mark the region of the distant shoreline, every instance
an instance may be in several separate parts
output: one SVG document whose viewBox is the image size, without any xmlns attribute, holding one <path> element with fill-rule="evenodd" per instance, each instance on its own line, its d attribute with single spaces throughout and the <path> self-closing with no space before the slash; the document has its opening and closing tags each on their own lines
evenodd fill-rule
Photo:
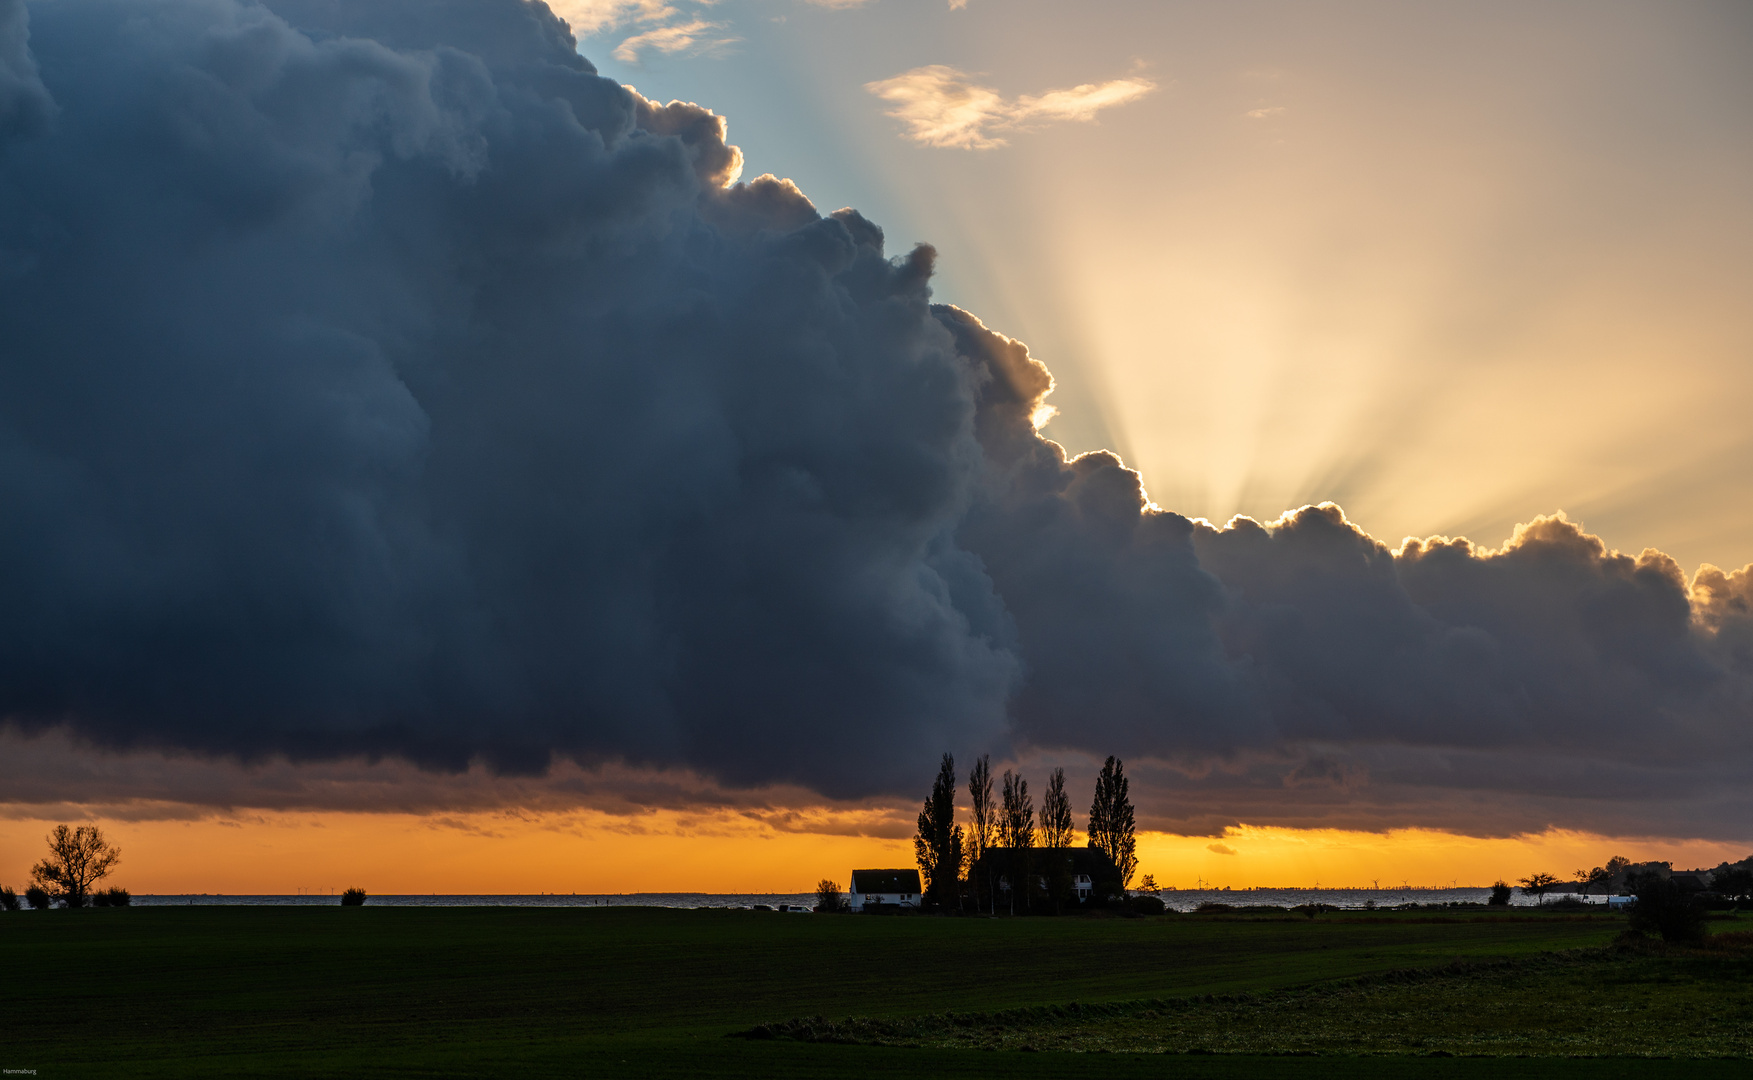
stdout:
<svg viewBox="0 0 1753 1080">
<path fill-rule="evenodd" d="M 652 907 L 676 909 L 748 909 L 761 905 L 777 910 L 780 906 L 809 908 L 815 904 L 814 893 L 681 893 L 543 894 L 371 894 L 368 904 L 381 907 L 533 907 L 551 908 Z M 1491 893 L 1489 887 L 1357 889 L 1295 888 L 1165 889 L 1157 895 L 1173 910 L 1190 911 L 1202 903 L 1225 903 L 1239 908 L 1300 905 L 1314 902 L 1344 910 L 1417 904 L 1484 903 Z M 326 906 L 339 903 L 339 890 L 332 894 L 136 894 L 133 903 L 140 906 Z M 1514 896 L 1512 907 L 1533 907 L 1558 895 L 1604 905 L 1606 896 L 1586 896 L 1555 889 L 1545 897 Z"/>
</svg>

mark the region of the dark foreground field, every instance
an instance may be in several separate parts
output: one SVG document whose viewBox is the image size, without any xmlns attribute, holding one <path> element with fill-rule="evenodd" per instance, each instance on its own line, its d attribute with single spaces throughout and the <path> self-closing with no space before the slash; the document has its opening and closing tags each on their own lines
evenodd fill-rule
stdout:
<svg viewBox="0 0 1753 1080">
<path fill-rule="evenodd" d="M 9 997 L 0 1013 L 0 1067 L 60 1076 L 908 1077 L 1090 1077 L 1092 1068 L 1129 1077 L 1295 1077 L 1412 1076 L 1489 1078 L 1746 1077 L 1753 1048 L 1753 955 L 1736 949 L 1683 953 L 1612 946 L 1625 924 L 1614 916 L 1325 914 L 1320 917 L 984 920 L 795 916 L 775 913 L 638 909 L 154 908 L 0 915 L 0 961 Z"/>
</svg>

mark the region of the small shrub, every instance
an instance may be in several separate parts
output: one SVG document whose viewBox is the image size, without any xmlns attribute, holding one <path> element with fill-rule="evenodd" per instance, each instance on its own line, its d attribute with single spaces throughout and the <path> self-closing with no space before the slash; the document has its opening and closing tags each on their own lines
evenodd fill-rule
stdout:
<svg viewBox="0 0 1753 1080">
<path fill-rule="evenodd" d="M 365 890 L 357 888 L 349 888 L 342 894 L 340 902 L 342 906 L 362 906 L 366 903 L 367 895 Z"/>
<path fill-rule="evenodd" d="M 1631 909 L 1629 923 L 1633 930 L 1658 933 L 1664 941 L 1695 943 L 1704 940 L 1707 935 L 1704 906 L 1677 883 L 1654 873 L 1636 874 L 1629 883 L 1637 900 Z"/>
<path fill-rule="evenodd" d="M 1195 913 L 1222 913 L 1234 911 L 1234 906 L 1224 903 L 1212 901 L 1204 901 L 1196 905 Z"/>
<path fill-rule="evenodd" d="M 1746 952 L 1753 951 L 1753 931 L 1743 931 L 1714 934 L 1709 938 L 1709 945 L 1713 948 Z"/>
<path fill-rule="evenodd" d="M 111 888 L 100 892 L 94 892 L 91 899 L 94 907 L 124 907 L 131 906 L 131 894 L 125 889 L 118 887 Z"/>
<path fill-rule="evenodd" d="M 815 911 L 822 913 L 837 913 L 847 910 L 849 906 L 847 899 L 842 895 L 839 884 L 833 880 L 824 878 L 819 881 L 816 890 L 816 904 Z"/>
<path fill-rule="evenodd" d="M 1596 906 L 1589 904 L 1581 898 L 1569 895 L 1551 899 L 1543 899 L 1538 906 L 1542 911 L 1573 912 L 1582 912 L 1596 910 Z"/>
<path fill-rule="evenodd" d="M 1166 904 L 1159 897 L 1152 895 L 1137 895 L 1129 898 L 1126 904 L 1127 911 L 1143 915 L 1163 915 L 1166 910 Z"/>
<path fill-rule="evenodd" d="M 45 890 L 37 886 L 31 886 L 26 890 L 25 898 L 30 907 L 37 910 L 48 909 L 52 904 L 52 898 Z"/>
<path fill-rule="evenodd" d="M 10 887 L 0 887 L 0 908 L 9 911 L 19 910 L 20 902 L 16 892 Z"/>
<path fill-rule="evenodd" d="M 1500 879 L 1491 887 L 1491 896 L 1487 902 L 1488 906 L 1500 906 L 1505 907 L 1509 906 L 1513 891 L 1512 887 Z"/>
</svg>

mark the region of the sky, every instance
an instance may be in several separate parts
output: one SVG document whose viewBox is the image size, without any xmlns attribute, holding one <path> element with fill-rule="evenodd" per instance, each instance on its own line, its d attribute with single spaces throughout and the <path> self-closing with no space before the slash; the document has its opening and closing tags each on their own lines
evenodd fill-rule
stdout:
<svg viewBox="0 0 1753 1080">
<path fill-rule="evenodd" d="M 0 881 L 21 873 L 49 822 L 96 819 L 122 839 L 136 891 L 797 891 L 860 862 L 906 862 L 912 816 L 941 754 L 1091 778 L 1107 753 L 1127 759 L 1151 873 L 1166 884 L 1490 880 L 1628 856 L 1713 864 L 1753 846 L 1753 443 L 1742 404 L 1753 390 L 1753 18 L 1738 4 L 1251 4 L 570 0 L 548 8 L 511 0 L 0 0 L 0 399 Z"/>
<path fill-rule="evenodd" d="M 1737 301 L 1753 284 L 1753 81 L 1746 64 L 1753 23 L 1743 4 L 1268 4 L 944 2 L 875 0 L 858 6 L 729 2 L 688 11 L 722 25 L 679 53 L 614 50 L 644 23 L 607 23 L 581 46 L 609 75 L 659 96 L 709 102 L 727 116 L 752 170 L 788 175 L 823 205 L 856 205 L 900 238 L 928 240 L 945 253 L 937 294 L 1030 344 L 1059 380 L 1052 436 L 1074 451 L 1111 448 L 1144 473 L 1151 496 L 1167 508 L 1221 522 L 1240 512 L 1266 521 L 1295 506 L 1332 499 L 1371 534 L 1396 544 L 1402 536 L 1463 535 L 1494 547 L 1534 514 L 1565 510 L 1622 551 L 1658 547 L 1691 568 L 1753 562 L 1753 442 L 1737 406 L 1753 389 L 1753 323 Z M 921 143 L 869 87 L 932 66 L 1011 101 L 1084 85 L 1134 81 L 1154 89 L 1079 121 L 1026 118 L 977 149 Z"/>
</svg>

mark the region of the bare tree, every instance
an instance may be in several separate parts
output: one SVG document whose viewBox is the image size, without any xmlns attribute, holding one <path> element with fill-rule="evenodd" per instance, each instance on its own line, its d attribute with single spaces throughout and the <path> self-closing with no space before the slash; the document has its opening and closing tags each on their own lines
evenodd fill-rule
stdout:
<svg viewBox="0 0 1753 1080">
<path fill-rule="evenodd" d="M 1026 779 L 1007 770 L 1002 776 L 1002 811 L 999 822 L 1000 845 L 1018 850 L 1033 847 L 1035 839 L 1035 814 Z"/>
<path fill-rule="evenodd" d="M 968 861 L 970 883 L 974 890 L 977 910 L 981 884 L 976 879 L 976 868 L 988 848 L 992 846 L 997 828 L 997 815 L 993 800 L 993 788 L 988 755 L 982 755 L 970 771 L 968 785 L 971 801 L 971 821 L 965 837 L 966 856 Z"/>
<path fill-rule="evenodd" d="M 40 888 L 70 908 L 84 907 L 94 884 L 108 874 L 120 858 L 120 851 L 108 843 L 96 825 L 71 828 L 61 823 L 46 837 L 51 855 L 31 868 L 32 880 Z"/>
<path fill-rule="evenodd" d="M 1123 772 L 1123 762 L 1110 755 L 1098 777 L 1090 813 L 1089 844 L 1105 852 L 1120 871 L 1122 890 L 1129 883 L 1137 868 L 1134 809 L 1129 799 L 1129 782 Z"/>
<path fill-rule="evenodd" d="M 1065 850 L 1072 845 L 1074 838 L 1073 810 L 1065 790 L 1064 769 L 1056 768 L 1051 772 L 1043 803 L 1041 819 L 1043 846 L 1048 849 L 1043 877 L 1055 910 L 1060 911 L 1074 898 L 1075 886 L 1071 861 Z"/>
<path fill-rule="evenodd" d="M 1596 887 L 1600 887 L 1603 893 L 1607 893 L 1613 876 L 1612 872 L 1603 867 L 1597 867 L 1590 870 L 1577 870 L 1575 874 L 1575 881 L 1584 895 L 1590 894 Z"/>
<path fill-rule="evenodd" d="M 1006 769 L 1002 779 L 1002 810 L 999 820 L 999 844 L 1009 849 L 1009 876 L 1011 887 L 1011 908 L 1014 915 L 1017 895 L 1022 893 L 1026 910 L 1032 874 L 1030 853 L 1035 841 L 1035 815 L 1026 780 Z"/>
<path fill-rule="evenodd" d="M 953 758 L 947 751 L 943 756 L 938 776 L 918 818 L 915 842 L 916 856 L 924 883 L 925 897 L 932 904 L 949 906 L 956 894 L 963 857 L 963 830 L 955 821 L 956 778 Z"/>
<path fill-rule="evenodd" d="M 1074 825 L 1072 808 L 1065 791 L 1064 769 L 1057 768 L 1051 773 L 1043 803 L 1041 821 L 1043 846 L 1052 849 L 1069 848 L 1074 840 Z"/>
<path fill-rule="evenodd" d="M 1552 874 L 1541 872 L 1529 876 L 1520 880 L 1520 887 L 1525 895 L 1542 896 L 1559 884 L 1559 879 Z"/>
</svg>

